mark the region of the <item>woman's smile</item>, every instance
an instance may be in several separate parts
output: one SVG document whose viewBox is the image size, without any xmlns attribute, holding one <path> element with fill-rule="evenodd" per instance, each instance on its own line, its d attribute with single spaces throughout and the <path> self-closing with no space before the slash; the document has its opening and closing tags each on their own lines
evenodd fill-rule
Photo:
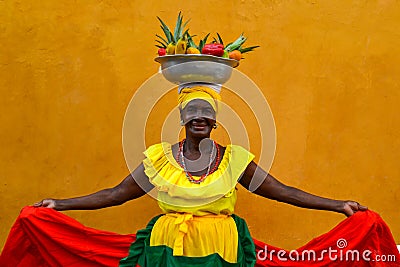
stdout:
<svg viewBox="0 0 400 267">
<path fill-rule="evenodd" d="M 204 119 L 195 119 L 189 122 L 189 123 L 192 129 L 198 131 L 202 131 L 206 129 L 209 125 L 209 123 Z"/>
</svg>

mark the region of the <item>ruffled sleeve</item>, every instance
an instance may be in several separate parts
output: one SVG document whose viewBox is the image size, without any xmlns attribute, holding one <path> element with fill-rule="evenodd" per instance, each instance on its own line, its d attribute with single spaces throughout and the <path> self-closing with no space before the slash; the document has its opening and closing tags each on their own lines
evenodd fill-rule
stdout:
<svg viewBox="0 0 400 267">
<path fill-rule="evenodd" d="M 143 160 L 144 170 L 150 181 L 160 191 L 168 191 L 170 184 L 174 184 L 180 179 L 183 172 L 182 168 L 180 167 L 174 159 L 172 153 L 171 145 L 166 142 L 161 143 L 150 146 L 145 152 L 144 150 L 145 159 Z"/>
</svg>

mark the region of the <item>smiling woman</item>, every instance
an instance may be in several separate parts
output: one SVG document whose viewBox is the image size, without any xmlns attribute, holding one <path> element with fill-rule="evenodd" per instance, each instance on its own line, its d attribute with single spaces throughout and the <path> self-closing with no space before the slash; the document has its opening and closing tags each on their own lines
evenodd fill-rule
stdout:
<svg viewBox="0 0 400 267">
<path fill-rule="evenodd" d="M 182 126 L 186 128 L 186 138 L 175 144 L 170 144 L 165 142 L 152 145 L 144 152 L 145 158 L 141 164 L 117 186 L 82 197 L 66 199 L 45 199 L 35 204 L 35 207 L 51 208 L 56 210 L 97 209 L 118 205 L 144 195 L 150 191 L 156 190 L 158 203 L 163 213 L 153 218 L 144 229 L 138 231 L 128 251 L 126 244 L 131 238 L 124 238 L 92 229 L 86 229 L 66 217 L 43 213 L 41 208 L 36 212 L 31 209 L 26 209 L 21 222 L 17 222 L 10 235 L 5 251 L 0 260 L 13 267 L 19 259 L 15 251 L 18 247 L 23 247 L 29 257 L 23 257 L 24 266 L 33 266 L 39 262 L 45 261 L 68 267 L 71 262 L 79 262 L 80 266 L 105 266 L 116 265 L 118 260 L 121 267 L 184 267 L 197 266 L 222 267 L 227 266 L 246 267 L 275 265 L 274 259 L 260 258 L 261 244 L 253 240 L 245 221 L 234 213 L 237 197 L 237 187 L 239 183 L 248 190 L 253 179 L 262 182 L 253 193 L 271 199 L 305 208 L 334 211 L 355 217 L 354 222 L 358 224 L 357 217 L 352 214 L 368 209 L 354 201 L 343 201 L 320 197 L 283 184 L 262 169 L 253 161 L 254 155 L 241 146 L 230 144 L 225 147 L 210 139 L 210 135 L 216 124 L 220 98 L 218 86 L 193 83 L 180 86 L 178 100 Z M 25 223 L 32 224 L 30 220 L 42 224 L 41 216 L 48 216 L 46 220 L 57 227 L 39 227 L 43 232 L 37 236 L 53 236 L 55 233 L 70 237 L 66 245 L 62 240 L 57 253 L 50 256 L 48 250 L 41 250 L 41 255 L 35 256 L 31 253 L 36 246 L 25 242 L 24 235 L 30 236 L 35 230 L 27 230 L 19 225 Z M 325 236 L 322 245 L 310 242 L 311 249 L 323 250 L 338 236 L 352 240 L 353 245 L 364 248 L 367 243 L 362 240 L 367 234 L 354 233 L 360 238 L 356 241 L 351 230 L 355 226 L 349 221 Z M 99 243 L 98 238 L 105 235 L 121 242 L 120 247 L 107 250 Z M 380 220 L 373 212 L 365 212 L 364 218 L 371 216 L 370 223 L 363 225 L 364 231 L 370 233 L 370 228 Z M 385 229 L 385 237 L 380 237 L 387 245 L 372 244 L 390 252 L 394 242 Z M 318 262 L 311 262 L 288 266 L 320 266 Z M 42 244 L 53 244 L 52 240 L 45 239 Z M 81 235 L 88 239 L 83 247 Z M 285 266 L 286 262 L 277 262 L 278 266 Z M 81 260 L 76 260 L 77 255 L 84 255 Z M 106 260 L 108 252 L 112 258 Z M 324 258 L 324 263 L 331 260 Z"/>
<path fill-rule="evenodd" d="M 190 174 L 196 179 L 207 171 L 211 153 L 217 157 L 219 147 L 221 162 L 213 174 L 216 158 L 208 175 L 200 185 L 208 182 L 211 175 L 221 171 L 224 159 L 236 153 L 231 143 L 243 146 L 256 156 L 254 161 L 286 183 L 317 193 L 341 199 L 352 197 L 380 213 L 390 226 L 396 241 L 400 245 L 400 226 L 398 222 L 400 182 L 398 163 L 400 148 L 400 81 L 400 35 L 397 28 L 400 22 L 400 1 L 213 1 L 213 6 L 201 5 L 196 1 L 168 1 L 168 5 L 160 5 L 160 1 L 80 1 L 54 0 L 32 1 L 9 0 L 0 2 L 0 110 L 0 181 L 1 209 L 0 247 L 4 246 L 9 231 L 22 206 L 46 197 L 61 198 L 86 194 L 105 188 L 110 188 L 92 197 L 91 205 L 66 205 L 76 200 L 55 200 L 57 209 L 70 208 L 94 209 L 107 200 L 110 205 L 143 195 L 143 189 L 135 186 L 131 173 L 143 159 L 143 152 L 152 144 L 168 141 L 164 146 L 166 156 L 174 168 L 184 174 L 181 178 L 190 183 L 176 158 L 183 155 L 187 170 L 193 170 L 191 142 L 178 140 L 180 118 L 178 109 L 171 115 L 166 115 L 176 104 L 171 93 L 154 109 L 150 110 L 161 94 L 138 87 L 158 69 L 158 63 L 151 62 L 156 53 L 154 45 L 154 33 L 162 34 L 155 16 L 161 16 L 166 23 L 174 22 L 179 9 L 187 18 L 192 17 L 191 34 L 197 34 L 196 42 L 208 32 L 219 32 L 225 41 L 234 40 L 240 32 L 245 32 L 249 42 L 263 46 L 242 59 L 238 68 L 256 82 L 260 90 L 252 91 L 250 86 L 240 86 L 242 91 L 222 92 L 222 96 L 241 116 L 236 120 L 224 120 L 229 111 L 224 105 L 216 115 L 218 127 L 210 136 L 221 146 L 213 146 L 205 137 L 200 169 Z M 238 183 L 238 199 L 234 212 L 246 219 L 253 237 L 283 248 L 292 249 L 325 232 L 343 217 L 339 214 L 303 210 L 264 199 L 248 192 Z M 119 207 L 89 212 L 65 212 L 88 226 L 123 233 L 135 232 L 161 212 L 153 198 L 145 196 Z M 39 252 L 55 247 L 37 242 L 39 237 L 55 238 L 45 230 L 55 224 L 52 220 L 38 227 L 23 212 L 25 223 L 20 236 L 23 242 L 32 241 L 33 253 L 24 253 L 19 246 L 14 261 L 0 266 L 22 266 L 18 262 L 24 256 L 39 257 Z M 126 106 L 134 93 L 134 111 L 143 115 L 131 125 L 132 139 L 138 140 L 121 150 L 121 128 Z M 277 132 L 270 136 L 279 143 L 267 141 L 265 103 L 263 94 L 272 108 Z M 62 213 L 44 207 L 27 209 L 38 216 L 38 220 L 61 218 Z M 368 212 L 357 212 L 352 225 L 357 235 Z M 193 79 L 192 67 L 186 73 L 176 72 L 180 79 Z M 382 235 L 373 240 L 369 234 L 362 243 L 382 240 Z M 225 68 L 215 68 L 211 73 L 227 73 Z M 123 259 L 128 253 L 128 244 L 119 256 Z M 122 185 L 116 186 L 123 176 L 130 176 Z M 65 240 L 64 232 L 60 230 L 57 241 Z M 104 244 L 105 249 L 116 242 L 110 239 Z M 234 132 L 237 137 L 232 140 L 226 136 Z M 65 266 L 59 257 L 59 262 L 50 266 Z M 77 255 L 88 258 L 87 251 Z M 28 267 L 45 265 L 28 263 Z M 147 185 L 155 189 L 147 177 Z M 211 56 L 196 55 L 208 60 Z M 230 81 L 236 81 L 233 71 Z M 17 240 L 14 235 L 8 240 Z M 80 244 L 75 247 L 86 248 Z"/>
<path fill-rule="evenodd" d="M 138 232 L 138 236 L 145 235 L 145 238 L 139 238 L 132 244 L 129 255 L 120 261 L 120 266 L 181 266 L 191 266 L 211 259 L 221 266 L 252 266 L 256 263 L 255 248 L 244 220 L 233 214 L 237 198 L 236 189 L 238 182 L 248 189 L 253 178 L 262 182 L 254 193 L 269 198 L 306 208 L 329 210 L 351 215 L 359 210 L 366 210 L 366 208 L 354 201 L 340 201 L 319 197 L 282 184 L 254 163 L 254 155 L 242 147 L 233 144 L 223 147 L 210 139 L 211 132 L 216 126 L 217 115 L 221 98 L 219 94 L 220 86 L 213 84 L 191 83 L 180 86 L 178 100 L 182 125 L 186 130 L 186 138 L 178 143 L 171 145 L 164 143 L 152 145 L 144 153 L 146 157 L 141 165 L 117 187 L 79 198 L 62 200 L 46 199 L 36 204 L 36 206 L 52 207 L 59 210 L 100 208 L 120 204 L 143 195 L 154 187 L 157 191 L 157 199 L 160 207 L 165 214 L 154 218 L 145 230 Z M 215 235 L 222 238 L 215 239 Z"/>
</svg>

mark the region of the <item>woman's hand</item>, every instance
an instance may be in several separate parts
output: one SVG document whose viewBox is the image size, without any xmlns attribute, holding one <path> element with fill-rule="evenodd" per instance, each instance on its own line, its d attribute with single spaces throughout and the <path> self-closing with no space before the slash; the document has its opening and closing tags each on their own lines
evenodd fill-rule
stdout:
<svg viewBox="0 0 400 267">
<path fill-rule="evenodd" d="M 361 205 L 357 202 L 353 201 L 343 201 L 343 209 L 342 213 L 344 213 L 347 217 L 351 216 L 358 211 L 365 211 L 369 209 L 365 206 Z"/>
<path fill-rule="evenodd" d="M 56 206 L 56 200 L 54 199 L 44 199 L 39 202 L 36 203 L 32 206 L 36 207 L 40 207 L 56 209 L 57 211 Z"/>
</svg>

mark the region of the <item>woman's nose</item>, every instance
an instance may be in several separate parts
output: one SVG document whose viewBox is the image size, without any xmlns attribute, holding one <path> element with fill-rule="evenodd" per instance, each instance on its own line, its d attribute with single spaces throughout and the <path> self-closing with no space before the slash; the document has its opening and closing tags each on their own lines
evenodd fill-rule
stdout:
<svg viewBox="0 0 400 267">
<path fill-rule="evenodd" d="M 197 122 L 203 122 L 207 120 L 203 117 L 201 116 L 197 116 L 193 119 Z"/>
</svg>

